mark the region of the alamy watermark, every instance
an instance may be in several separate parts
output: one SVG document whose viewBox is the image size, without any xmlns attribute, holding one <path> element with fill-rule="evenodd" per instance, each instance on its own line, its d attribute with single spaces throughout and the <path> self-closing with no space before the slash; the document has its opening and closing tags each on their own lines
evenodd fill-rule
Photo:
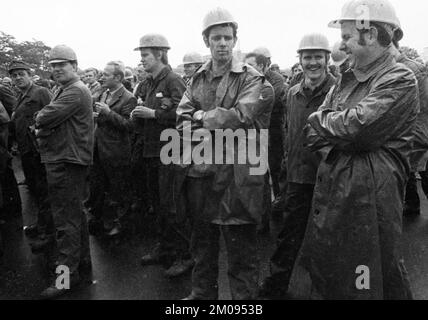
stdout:
<svg viewBox="0 0 428 320">
<path fill-rule="evenodd" d="M 215 164 L 219 165 L 226 164 L 250 164 L 249 175 L 263 175 L 267 172 L 268 166 L 268 129 L 217 129 L 212 131 L 202 128 L 191 130 L 191 121 L 185 121 L 183 124 L 182 136 L 177 129 L 165 129 L 161 134 L 160 140 L 168 143 L 163 146 L 160 153 L 160 159 L 162 163 L 166 165 L 170 164 L 185 165 L 195 164 L 198 165 L 204 164 L 208 165 Z"/>
</svg>

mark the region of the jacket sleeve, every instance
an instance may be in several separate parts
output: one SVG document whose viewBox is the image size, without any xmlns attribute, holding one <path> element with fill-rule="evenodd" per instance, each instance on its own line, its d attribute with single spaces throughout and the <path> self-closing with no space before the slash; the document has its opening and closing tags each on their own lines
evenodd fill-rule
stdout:
<svg viewBox="0 0 428 320">
<path fill-rule="evenodd" d="M 41 104 L 42 108 L 47 105 L 51 102 L 52 98 L 53 97 L 51 92 L 47 89 L 46 88 L 42 88 L 40 91 L 39 96 L 40 102 L 40 106 Z"/>
<path fill-rule="evenodd" d="M 323 104 L 319 111 L 310 115 L 308 121 L 317 134 L 324 139 L 343 148 L 349 148 L 353 150 L 362 151 L 376 149 L 380 147 L 400 130 L 406 122 L 415 117 L 419 109 L 418 96 L 418 90 L 415 77 L 409 69 L 398 69 L 391 72 L 377 80 L 369 94 L 356 106 L 342 111 L 335 111 L 330 108 L 328 104 Z"/>
<path fill-rule="evenodd" d="M 177 130 L 182 131 L 184 128 L 184 122 L 190 122 L 192 129 L 196 129 L 201 128 L 201 124 L 193 119 L 193 114 L 200 109 L 192 98 L 192 79 L 191 82 L 187 88 L 177 108 L 176 113 L 176 126 Z"/>
<path fill-rule="evenodd" d="M 174 125 L 176 121 L 176 115 L 177 107 L 182 99 L 184 93 L 186 89 L 186 86 L 184 82 L 181 77 L 177 76 L 167 83 L 167 87 L 170 97 L 165 97 L 169 99 L 164 99 L 163 104 L 168 104 L 166 110 L 157 109 L 155 112 L 155 116 L 160 124 L 170 125 L 170 124 Z"/>
<path fill-rule="evenodd" d="M 82 91 L 77 87 L 71 87 L 64 91 L 56 100 L 51 102 L 39 111 L 36 117 L 36 127 L 44 129 L 51 129 L 56 127 L 68 119 L 72 116 L 79 110 L 81 101 L 81 97 Z"/>
<path fill-rule="evenodd" d="M 129 99 L 125 105 L 121 107 L 121 111 L 120 114 L 112 110 L 108 114 L 100 115 L 98 119 L 98 124 L 105 123 L 119 130 L 126 131 L 132 130 L 132 122 L 130 119 L 130 114 L 137 104 L 137 99 L 133 96 L 129 98 Z"/>
<path fill-rule="evenodd" d="M 17 100 L 14 95 L 12 91 L 8 88 L 6 86 L 0 85 L 0 101 L 3 105 L 9 115 L 11 115 L 17 103 Z"/>
<path fill-rule="evenodd" d="M 254 120 L 263 110 L 260 105 L 262 97 L 261 92 L 263 84 L 262 83 L 262 76 L 256 75 L 251 75 L 247 72 L 247 76 L 239 92 L 234 106 L 229 109 L 218 107 L 208 111 L 204 114 L 203 121 L 203 127 L 209 130 L 220 129 L 225 129 L 229 128 L 232 129 L 245 128 L 243 129 L 254 127 Z"/>
</svg>

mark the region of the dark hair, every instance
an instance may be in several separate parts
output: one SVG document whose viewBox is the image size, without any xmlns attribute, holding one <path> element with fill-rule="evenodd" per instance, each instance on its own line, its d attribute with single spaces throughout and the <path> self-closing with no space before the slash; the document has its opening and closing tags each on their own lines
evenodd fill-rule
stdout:
<svg viewBox="0 0 428 320">
<path fill-rule="evenodd" d="M 236 38 L 237 38 L 237 28 L 235 24 L 231 23 L 226 23 L 222 24 L 216 25 L 210 27 L 203 32 L 203 36 L 207 38 L 208 40 L 210 33 L 211 29 L 214 27 L 218 26 L 222 27 L 226 27 L 228 26 L 232 27 L 233 31 L 233 37 Z"/>
<path fill-rule="evenodd" d="M 264 56 L 253 52 L 248 54 L 245 57 L 245 59 L 249 59 L 250 58 L 255 57 L 255 60 L 257 65 L 262 65 L 264 69 L 265 68 L 269 66 L 268 60 L 269 59 Z"/>
<path fill-rule="evenodd" d="M 98 75 L 98 70 L 95 68 L 91 68 L 93 67 L 89 68 L 88 68 L 84 70 L 85 73 L 89 72 L 93 72 L 95 77 L 99 76 Z"/>
<path fill-rule="evenodd" d="M 377 29 L 378 33 L 378 39 L 377 39 L 380 45 L 384 47 L 388 47 L 391 43 L 393 39 L 392 38 L 392 37 L 382 25 L 378 23 L 374 22 L 370 22 L 370 27 L 373 27 Z M 357 28 L 357 29 L 359 33 L 359 39 L 358 44 L 361 45 L 365 45 L 366 43 L 364 38 L 363 37 L 364 34 L 369 32 L 369 29 L 359 28 Z"/>
<path fill-rule="evenodd" d="M 296 63 L 292 66 L 291 70 L 293 71 L 291 72 L 294 72 L 294 68 L 295 69 L 301 65 L 299 62 L 297 63 Z"/>
<path fill-rule="evenodd" d="M 168 59 L 167 50 L 162 48 L 149 48 L 153 55 L 156 57 L 160 54 L 161 54 L 161 62 L 166 65 L 168 65 Z"/>
</svg>

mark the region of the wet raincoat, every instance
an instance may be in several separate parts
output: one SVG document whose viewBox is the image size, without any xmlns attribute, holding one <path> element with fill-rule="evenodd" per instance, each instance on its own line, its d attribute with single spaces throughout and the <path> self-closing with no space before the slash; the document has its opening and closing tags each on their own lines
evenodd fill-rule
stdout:
<svg viewBox="0 0 428 320">
<path fill-rule="evenodd" d="M 207 74 L 211 67 L 211 61 L 207 62 L 195 73 L 187 90 L 177 109 L 177 129 L 182 132 L 185 121 L 190 121 L 193 131 L 200 129 L 211 131 L 213 135 L 215 129 L 268 129 L 274 98 L 274 93 L 271 85 L 254 69 L 249 65 L 233 60 L 230 69 L 221 79 L 215 93 L 214 104 L 209 103 L 203 99 L 210 83 L 207 79 Z M 239 164 L 233 164 L 207 164 L 183 166 L 185 171 L 191 168 L 202 176 L 215 175 L 212 187 L 214 191 L 224 195 L 220 203 L 216 201 L 206 207 L 203 215 L 207 221 L 218 224 L 227 225 L 256 224 L 260 222 L 263 211 L 264 174 L 258 175 L 249 175 L 250 167 L 255 167 L 259 165 Z M 205 114 L 202 122 L 193 121 L 192 115 L 199 110 L 204 110 Z M 236 160 L 238 151 L 242 146 L 235 141 L 234 155 Z M 267 145 L 263 145 L 264 149 L 267 153 Z M 179 191 L 181 187 L 179 183 L 177 187 Z M 259 133 L 255 139 L 260 139 Z M 217 141 L 213 141 L 213 147 Z"/>
<path fill-rule="evenodd" d="M 402 299 L 411 298 L 408 280 L 400 254 L 400 240 L 402 229 L 402 215 L 404 191 L 409 171 L 408 157 L 411 147 L 412 131 L 419 108 L 418 89 L 415 77 L 409 69 L 395 61 L 387 49 L 381 57 L 362 70 L 347 70 L 338 85 L 332 88 L 319 110 L 308 117 L 309 126 L 305 128 L 309 148 L 322 157 L 317 176 L 312 206 L 304 241 L 293 271 L 289 292 L 293 296 L 304 298 L 339 299 Z M 364 275 L 361 270 L 369 271 L 368 283 L 358 276 Z"/>
</svg>

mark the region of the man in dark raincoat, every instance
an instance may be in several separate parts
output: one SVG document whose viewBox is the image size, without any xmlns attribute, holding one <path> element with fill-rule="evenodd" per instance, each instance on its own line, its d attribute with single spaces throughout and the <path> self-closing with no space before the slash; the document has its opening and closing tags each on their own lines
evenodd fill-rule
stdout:
<svg viewBox="0 0 428 320">
<path fill-rule="evenodd" d="M 258 263 L 256 226 L 260 223 L 263 207 L 264 176 L 267 169 L 267 156 L 264 160 L 264 170 L 253 175 L 246 154 L 243 164 L 236 164 L 238 151 L 245 139 L 234 139 L 233 152 L 234 161 L 230 164 L 193 163 L 187 167 L 186 175 L 180 191 L 186 203 L 186 207 L 192 220 L 191 252 L 195 262 L 192 275 L 192 291 L 188 299 L 218 299 L 218 263 L 220 240 L 220 232 L 224 237 L 228 254 L 229 276 L 232 299 L 252 299 L 256 295 L 259 269 Z M 182 133 L 189 124 L 194 131 L 212 136 L 217 129 L 230 131 L 240 129 L 245 132 L 249 129 L 268 129 L 274 96 L 272 86 L 264 81 L 264 77 L 249 65 L 241 63 L 233 59 L 232 52 L 237 40 L 237 25 L 230 13 L 223 9 L 219 8 L 208 13 L 204 20 L 203 38 L 206 45 L 210 49 L 213 58 L 205 64 L 195 73 L 185 94 L 177 109 L 177 127 Z M 212 145 L 211 154 L 226 154 L 226 148 L 217 139 Z M 267 132 L 264 141 L 259 144 L 261 148 L 267 145 Z M 260 131 L 253 138 L 258 141 Z M 215 150 L 218 146 L 222 147 L 219 151 Z"/>
<path fill-rule="evenodd" d="M 349 55 L 351 69 L 344 73 L 338 85 L 332 88 L 319 110 L 309 116 L 306 131 L 309 148 L 322 157 L 318 171 L 311 211 L 303 244 L 293 271 L 289 293 L 293 296 L 327 299 L 408 299 L 412 296 L 404 264 L 400 254 L 400 244 L 402 229 L 401 220 L 405 185 L 409 172 L 408 156 L 411 149 L 412 132 L 419 109 L 418 89 L 415 77 L 409 69 L 396 62 L 390 51 L 391 42 L 394 30 L 398 25 L 394 10 L 387 0 L 349 1 L 342 11 L 343 17 L 329 26 L 340 26 L 342 33 L 342 49 Z M 371 11 L 370 20 L 361 21 L 357 8 L 363 4 Z"/>
</svg>

